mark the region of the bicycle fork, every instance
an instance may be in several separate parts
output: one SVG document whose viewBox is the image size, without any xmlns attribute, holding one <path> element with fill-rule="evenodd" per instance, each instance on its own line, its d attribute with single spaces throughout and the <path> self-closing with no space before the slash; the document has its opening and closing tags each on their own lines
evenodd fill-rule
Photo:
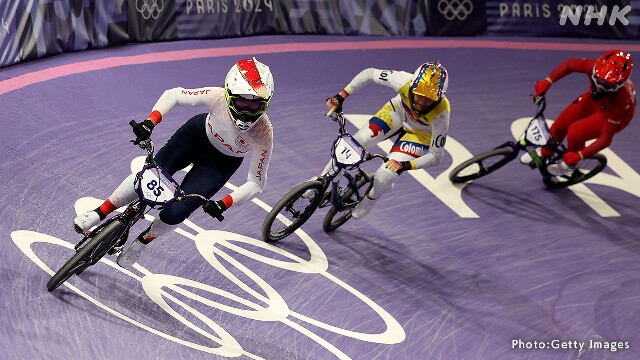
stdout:
<svg viewBox="0 0 640 360">
<path fill-rule="evenodd" d="M 109 255 L 118 254 L 121 252 L 123 247 L 127 240 L 131 226 L 144 216 L 144 212 L 145 206 L 136 200 L 136 201 L 132 203 L 125 209 L 123 213 L 115 216 L 105 222 L 85 236 L 76 244 L 74 248 L 77 252 L 87 240 L 94 237 L 108 225 L 114 222 L 120 222 L 124 228 L 121 233 L 117 236 L 117 240 L 112 248 L 108 252 Z"/>
<path fill-rule="evenodd" d="M 122 232 L 118 237 L 116 242 L 112 249 L 108 250 L 108 254 L 112 255 L 114 254 L 119 255 L 122 251 L 125 244 L 128 239 L 130 230 L 133 225 L 139 220 L 144 217 L 144 211 L 146 207 L 138 201 L 137 201 L 128 206 L 125 210 L 121 216 L 125 227 Z"/>
</svg>

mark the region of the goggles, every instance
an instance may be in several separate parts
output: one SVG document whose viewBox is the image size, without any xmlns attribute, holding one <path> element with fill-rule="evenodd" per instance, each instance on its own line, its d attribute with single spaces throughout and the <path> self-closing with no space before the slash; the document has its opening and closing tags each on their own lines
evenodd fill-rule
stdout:
<svg viewBox="0 0 640 360">
<path fill-rule="evenodd" d="M 240 95 L 228 94 L 228 106 L 236 113 L 240 115 L 256 116 L 260 115 L 265 112 L 269 104 L 269 100 L 264 99 L 260 98 L 250 99 L 244 97 Z"/>
<path fill-rule="evenodd" d="M 594 85 L 598 91 L 605 92 L 612 92 L 616 91 L 621 88 L 624 83 L 624 82 L 620 84 L 615 84 L 617 83 L 612 84 L 601 78 L 597 76 L 593 73 L 591 77 Z"/>
</svg>

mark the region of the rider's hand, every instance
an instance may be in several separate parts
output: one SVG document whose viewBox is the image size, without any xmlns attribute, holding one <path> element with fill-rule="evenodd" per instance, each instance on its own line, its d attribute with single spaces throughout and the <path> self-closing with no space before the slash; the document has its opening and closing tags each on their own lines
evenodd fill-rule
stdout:
<svg viewBox="0 0 640 360">
<path fill-rule="evenodd" d="M 217 218 L 221 222 L 224 218 L 222 214 L 223 214 L 223 212 L 227 210 L 227 208 L 225 204 L 222 200 L 215 201 L 207 200 L 203 206 L 204 211 L 212 217 Z"/>
<path fill-rule="evenodd" d="M 399 162 L 395 160 L 391 159 L 385 163 L 385 167 L 389 170 L 398 174 L 400 174 L 406 170 L 411 170 L 412 166 L 410 162 L 408 161 L 403 161 Z"/>
<path fill-rule="evenodd" d="M 578 152 L 568 152 L 563 155 L 563 159 L 565 163 L 569 166 L 574 166 L 581 160 L 582 160 L 581 154 Z"/>
<path fill-rule="evenodd" d="M 535 84 L 535 93 L 533 96 L 534 100 L 535 99 L 546 94 L 552 84 L 552 81 L 548 77 L 542 80 L 538 80 Z"/>
<path fill-rule="evenodd" d="M 136 139 L 132 141 L 136 146 L 141 142 L 149 139 L 153 129 L 155 125 L 152 120 L 147 119 L 142 122 L 132 125 L 133 129 Z"/>
<path fill-rule="evenodd" d="M 333 97 L 326 100 L 327 107 L 333 112 L 339 113 L 342 112 L 342 105 L 344 101 L 345 97 L 339 93 L 334 96 Z"/>
</svg>

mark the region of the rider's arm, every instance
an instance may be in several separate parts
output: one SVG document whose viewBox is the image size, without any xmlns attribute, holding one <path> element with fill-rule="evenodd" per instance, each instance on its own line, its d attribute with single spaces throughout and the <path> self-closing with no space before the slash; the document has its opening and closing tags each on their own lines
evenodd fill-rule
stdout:
<svg viewBox="0 0 640 360">
<path fill-rule="evenodd" d="M 613 136 L 627 126 L 635 109 L 636 104 L 635 97 L 635 92 L 622 89 L 611 95 L 608 102 L 601 103 L 597 114 L 604 116 L 603 124 L 599 135 L 593 143 L 583 149 L 578 153 L 584 158 L 591 157 L 600 151 L 608 147 L 612 142 Z"/>
<path fill-rule="evenodd" d="M 602 150 L 608 147 L 612 142 L 613 137 L 615 133 L 614 131 L 607 127 L 604 127 L 597 139 L 588 146 L 578 152 L 580 159 L 588 158 L 596 154 Z"/>
<path fill-rule="evenodd" d="M 163 93 L 154 106 L 152 111 L 148 117 L 152 121 L 157 124 L 170 112 L 178 105 L 183 106 L 205 105 L 210 107 L 217 97 L 216 92 L 224 91 L 219 88 L 208 87 L 193 89 L 186 89 L 178 86 L 177 88 L 169 89 Z"/>
<path fill-rule="evenodd" d="M 584 73 L 589 74 L 593 71 L 593 67 L 597 59 L 574 58 L 570 58 L 559 65 L 553 70 L 546 80 L 552 84 L 556 82 L 566 76 L 572 73 Z"/>
<path fill-rule="evenodd" d="M 426 168 L 440 164 L 444 156 L 444 150 L 449 124 L 449 111 L 445 110 L 438 114 L 432 122 L 432 134 L 431 143 L 428 152 L 424 155 L 415 159 L 410 162 L 413 169 Z"/>
<path fill-rule="evenodd" d="M 554 83 L 566 76 L 574 72 L 590 74 L 592 73 L 596 59 L 575 58 L 571 58 L 558 65 L 545 79 L 537 81 L 534 86 L 535 90 L 534 98 L 545 94 Z"/>
<path fill-rule="evenodd" d="M 240 204 L 250 199 L 255 195 L 261 192 L 264 188 L 266 186 L 268 169 L 273 147 L 272 134 L 270 134 L 269 139 L 266 139 L 265 144 L 257 143 L 253 149 L 246 183 L 238 188 L 229 195 L 221 200 L 223 200 L 228 209 L 233 204 Z"/>
<path fill-rule="evenodd" d="M 355 92 L 363 88 L 372 82 L 392 88 L 396 91 L 399 89 L 410 79 L 411 75 L 405 72 L 400 71 L 384 70 L 372 68 L 366 68 L 354 77 L 351 81 L 339 94 L 345 98 Z"/>
<path fill-rule="evenodd" d="M 372 82 L 392 88 L 397 91 L 409 81 L 412 75 L 408 73 L 401 71 L 382 70 L 373 68 L 367 68 L 354 77 L 348 85 L 336 95 L 331 98 L 327 99 L 327 106 L 333 111 L 342 111 L 342 105 L 345 99 L 353 93 L 363 88 Z"/>
</svg>

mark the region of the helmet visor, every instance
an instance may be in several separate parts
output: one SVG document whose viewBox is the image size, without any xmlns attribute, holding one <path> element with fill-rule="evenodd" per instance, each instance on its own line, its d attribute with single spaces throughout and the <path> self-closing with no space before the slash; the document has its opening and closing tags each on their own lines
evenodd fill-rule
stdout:
<svg viewBox="0 0 640 360">
<path fill-rule="evenodd" d="M 255 116 L 260 115 L 265 112 L 268 105 L 269 101 L 261 98 L 251 99 L 238 95 L 229 94 L 229 107 L 233 109 L 237 114 L 244 115 Z"/>
<path fill-rule="evenodd" d="M 622 87 L 622 84 L 612 83 L 610 83 L 594 74 L 592 74 L 592 78 L 594 86 L 600 91 L 603 92 L 611 92 L 616 91 Z"/>
</svg>

